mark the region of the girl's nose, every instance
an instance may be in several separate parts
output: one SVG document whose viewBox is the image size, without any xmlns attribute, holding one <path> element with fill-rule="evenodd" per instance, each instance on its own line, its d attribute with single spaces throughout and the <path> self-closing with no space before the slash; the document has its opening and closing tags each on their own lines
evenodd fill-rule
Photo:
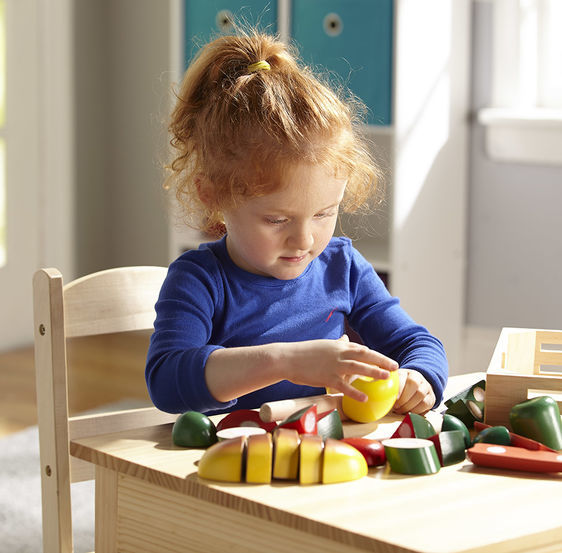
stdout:
<svg viewBox="0 0 562 553">
<path fill-rule="evenodd" d="M 291 229 L 289 237 L 289 242 L 290 246 L 296 249 L 301 250 L 307 250 L 311 248 L 314 242 L 314 238 L 310 226 L 307 224 L 295 224 Z"/>
</svg>

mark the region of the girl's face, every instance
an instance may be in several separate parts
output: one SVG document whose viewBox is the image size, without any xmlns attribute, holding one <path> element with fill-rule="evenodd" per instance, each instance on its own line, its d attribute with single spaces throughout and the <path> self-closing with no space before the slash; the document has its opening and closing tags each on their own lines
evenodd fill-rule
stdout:
<svg viewBox="0 0 562 553">
<path fill-rule="evenodd" d="M 293 279 L 301 275 L 310 262 L 322 253 L 332 237 L 337 219 L 338 209 L 344 194 L 346 180 L 337 178 L 318 165 L 298 164 L 282 178 L 281 188 L 265 196 L 247 199 L 237 206 L 225 212 L 224 217 L 227 233 L 226 243 L 229 254 L 234 263 L 246 271 L 283 280 Z"/>
</svg>

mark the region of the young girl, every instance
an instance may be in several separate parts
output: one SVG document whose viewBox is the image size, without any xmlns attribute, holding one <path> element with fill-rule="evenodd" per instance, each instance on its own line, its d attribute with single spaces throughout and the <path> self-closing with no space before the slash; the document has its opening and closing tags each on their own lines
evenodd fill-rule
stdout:
<svg viewBox="0 0 562 553">
<path fill-rule="evenodd" d="M 244 408 L 257 408 L 266 401 L 321 394 L 328 386 L 360 401 L 367 398 L 349 383 L 355 374 L 384 380 L 392 370 L 400 371 L 400 390 L 394 411 L 424 413 L 440 401 L 447 378 L 447 363 L 442 344 L 408 316 L 389 293 L 369 263 L 353 248 L 349 239 L 333 237 L 339 210 L 353 211 L 365 203 L 376 185 L 377 169 L 358 134 L 352 109 L 307 69 L 299 65 L 284 44 L 269 36 L 256 33 L 218 38 L 203 49 L 186 72 L 170 125 L 176 156 L 171 165 L 171 181 L 181 205 L 202 230 L 225 236 L 184 254 L 171 264 L 156 306 L 157 317 L 147 359 L 146 376 L 150 396 L 157 407 L 168 412 L 196 411 L 214 413 Z M 364 345 L 349 341 L 345 335 L 345 322 L 360 335 Z"/>
</svg>

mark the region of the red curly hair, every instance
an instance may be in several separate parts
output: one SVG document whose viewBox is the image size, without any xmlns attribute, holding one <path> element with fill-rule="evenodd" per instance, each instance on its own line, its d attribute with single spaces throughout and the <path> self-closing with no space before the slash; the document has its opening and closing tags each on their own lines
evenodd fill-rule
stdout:
<svg viewBox="0 0 562 553">
<path fill-rule="evenodd" d="M 223 36 L 207 44 L 198 54 L 186 72 L 179 91 L 169 127 L 174 155 L 167 168 L 170 172 L 164 186 L 175 190 L 176 196 L 190 226 L 215 234 L 223 232 L 222 212 L 243 199 L 270 193 L 280 186 L 280 177 L 287 168 L 296 163 L 322 164 L 336 175 L 348 179 L 343 205 L 344 211 L 353 212 L 366 205 L 373 196 L 380 178 L 380 172 L 359 132 L 361 103 L 352 98 L 345 101 L 309 69 L 298 64 L 297 57 L 286 44 L 269 35 L 254 31 L 234 36 Z M 248 71 L 249 65 L 263 60 L 269 64 L 270 70 Z"/>
</svg>

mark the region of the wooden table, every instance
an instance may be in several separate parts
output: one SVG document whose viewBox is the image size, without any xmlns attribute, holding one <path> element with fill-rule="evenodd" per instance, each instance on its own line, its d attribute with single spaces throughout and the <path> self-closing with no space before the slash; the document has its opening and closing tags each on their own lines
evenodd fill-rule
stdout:
<svg viewBox="0 0 562 553">
<path fill-rule="evenodd" d="M 360 480 L 341 484 L 302 486 L 295 482 L 276 482 L 270 485 L 224 484 L 202 480 L 197 475 L 197 463 L 204 450 L 177 448 L 171 442 L 171 424 L 75 440 L 71 444 L 72 455 L 96 464 L 96 553 L 193 552 L 263 553 L 290 552 L 350 553 L 362 551 L 391 552 L 471 552 L 490 551 L 496 553 L 528 551 L 539 553 L 562 551 L 562 474 L 542 475 L 477 468 L 468 461 L 442 469 L 438 474 L 427 476 L 406 476 L 390 473 L 386 467 L 371 468 L 368 475 Z M 388 416 L 379 423 L 365 424 L 345 423 L 345 436 L 387 437 L 403 417 Z"/>
</svg>

